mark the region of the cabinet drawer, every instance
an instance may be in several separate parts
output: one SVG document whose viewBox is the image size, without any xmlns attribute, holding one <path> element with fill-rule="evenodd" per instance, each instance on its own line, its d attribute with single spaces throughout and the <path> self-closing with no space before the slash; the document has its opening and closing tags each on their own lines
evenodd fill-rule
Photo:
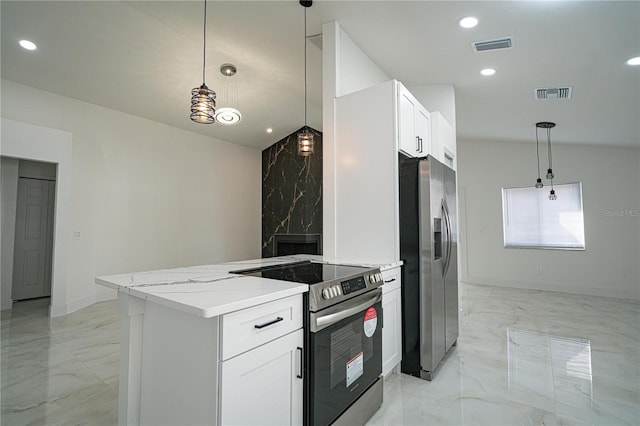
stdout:
<svg viewBox="0 0 640 426">
<path fill-rule="evenodd" d="M 224 315 L 221 319 L 221 359 L 225 360 L 284 335 L 292 331 L 302 328 L 303 323 L 302 316 L 302 294 L 289 297 Z"/>
<path fill-rule="evenodd" d="M 384 284 L 382 287 L 383 295 L 391 291 L 401 288 L 401 267 L 396 267 L 394 268 L 382 271 L 382 273 Z"/>
</svg>

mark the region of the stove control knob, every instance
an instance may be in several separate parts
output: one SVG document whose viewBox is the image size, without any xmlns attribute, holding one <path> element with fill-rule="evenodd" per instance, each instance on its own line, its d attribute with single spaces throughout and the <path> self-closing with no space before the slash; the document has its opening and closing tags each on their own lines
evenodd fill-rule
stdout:
<svg viewBox="0 0 640 426">
<path fill-rule="evenodd" d="M 329 288 L 324 288 L 322 291 L 322 297 L 326 300 L 331 298 L 332 297 Z"/>
</svg>

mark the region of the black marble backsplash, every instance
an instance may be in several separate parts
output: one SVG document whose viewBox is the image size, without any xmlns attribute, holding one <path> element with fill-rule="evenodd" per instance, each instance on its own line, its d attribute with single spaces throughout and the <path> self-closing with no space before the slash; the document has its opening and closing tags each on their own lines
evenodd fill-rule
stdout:
<svg viewBox="0 0 640 426">
<path fill-rule="evenodd" d="M 274 235 L 322 235 L 322 133 L 313 129 L 309 129 L 314 134 L 314 153 L 308 157 L 302 157 L 297 154 L 297 134 L 303 129 L 300 129 L 266 149 L 262 153 L 262 257 L 271 257 L 275 255 Z"/>
</svg>

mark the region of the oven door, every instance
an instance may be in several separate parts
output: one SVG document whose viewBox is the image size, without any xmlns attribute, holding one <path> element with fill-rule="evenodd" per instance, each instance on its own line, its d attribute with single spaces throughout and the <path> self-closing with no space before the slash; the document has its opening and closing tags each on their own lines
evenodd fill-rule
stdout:
<svg viewBox="0 0 640 426">
<path fill-rule="evenodd" d="M 382 325 L 381 288 L 372 291 L 348 300 L 315 313 L 310 313 L 309 378 L 308 412 L 310 425 L 328 425 L 333 422 L 379 378 L 382 368 Z"/>
</svg>

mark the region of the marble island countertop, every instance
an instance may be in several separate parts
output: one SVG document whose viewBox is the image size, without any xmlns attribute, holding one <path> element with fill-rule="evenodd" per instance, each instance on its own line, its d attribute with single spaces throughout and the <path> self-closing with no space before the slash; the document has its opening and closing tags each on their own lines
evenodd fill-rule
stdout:
<svg viewBox="0 0 640 426">
<path fill-rule="evenodd" d="M 293 256 L 261 259 L 210 265 L 197 266 L 96 277 L 96 283 L 142 299 L 147 300 L 201 317 L 209 318 L 308 291 L 308 285 L 235 274 L 230 272 L 270 265 L 283 264 L 303 260 Z"/>
<path fill-rule="evenodd" d="M 351 262 L 339 262 L 319 256 L 305 255 L 294 255 L 252 260 L 142 272 L 96 277 L 96 283 L 139 298 L 150 301 L 201 317 L 208 318 L 224 314 L 308 291 L 308 285 L 303 284 L 235 274 L 230 272 L 306 260 L 367 266 L 378 266 L 382 269 L 398 265 L 376 265 Z"/>
</svg>

